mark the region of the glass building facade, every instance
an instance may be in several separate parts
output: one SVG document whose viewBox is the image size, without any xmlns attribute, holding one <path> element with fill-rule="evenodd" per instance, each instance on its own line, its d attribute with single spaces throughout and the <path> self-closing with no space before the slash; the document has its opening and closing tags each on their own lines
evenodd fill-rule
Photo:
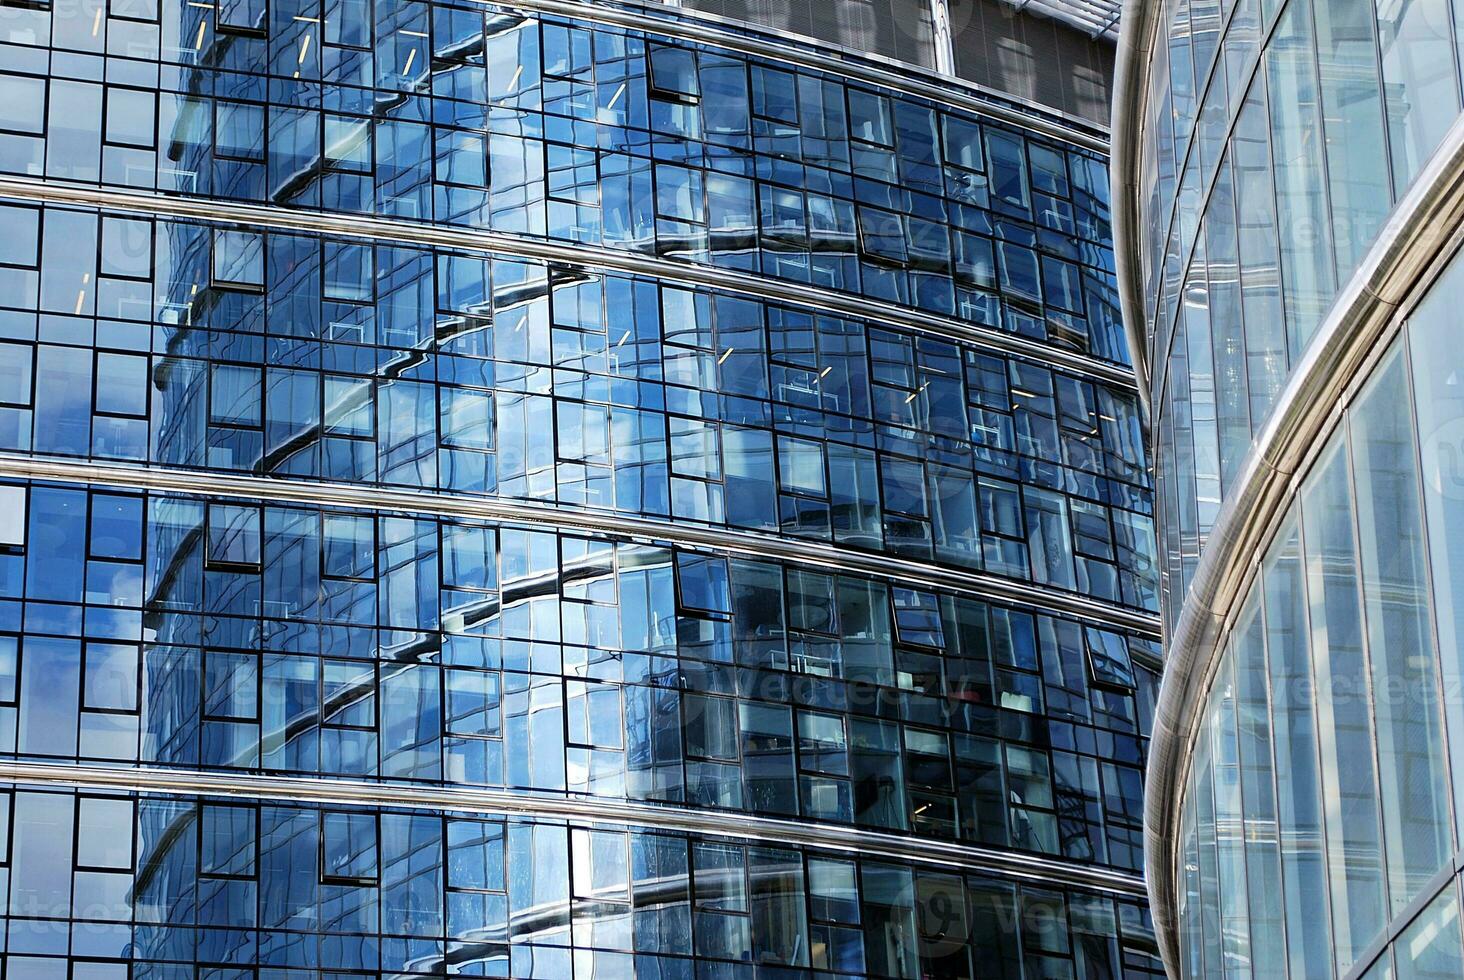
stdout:
<svg viewBox="0 0 1464 980">
<path fill-rule="evenodd" d="M 1158 703 L 1146 806 L 1148 873 L 1162 953 L 1174 977 L 1438 978 L 1464 975 L 1458 879 L 1464 840 L 1464 520 L 1457 472 L 1461 430 L 1459 312 L 1464 295 L 1464 261 L 1456 256 L 1461 153 L 1459 7 L 1446 2 L 1362 5 L 1345 0 L 1172 0 L 1131 7 L 1115 119 L 1114 176 L 1121 288 L 1150 408 L 1167 674 Z"/>
<path fill-rule="evenodd" d="M 927 72 L 908 50 L 874 58 L 678 8 L 531 0 L 510 5 L 412 0 L 3 0 L 0 4 L 0 951 L 7 980 L 300 980 L 432 976 L 761 980 L 825 977 L 1157 977 L 1161 971 L 1142 882 L 1141 786 L 1159 664 L 1151 481 L 1117 301 L 1103 133 L 1066 112 Z"/>
</svg>

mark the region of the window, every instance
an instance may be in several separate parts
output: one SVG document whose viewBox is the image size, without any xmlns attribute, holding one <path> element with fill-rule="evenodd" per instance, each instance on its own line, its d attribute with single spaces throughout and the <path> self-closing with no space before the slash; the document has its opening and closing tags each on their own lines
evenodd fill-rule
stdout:
<svg viewBox="0 0 1464 980">
<path fill-rule="evenodd" d="M 783 436 L 778 436 L 778 460 L 781 490 L 796 493 L 823 498 L 827 491 L 823 448 L 823 443 Z"/>
<path fill-rule="evenodd" d="M 372 0 L 326 0 L 324 12 L 324 40 L 327 45 L 363 49 L 370 48 L 372 39 L 372 26 L 375 20 Z"/>
<path fill-rule="evenodd" d="M 82 708 L 89 710 L 132 713 L 138 711 L 138 683 L 140 652 L 138 646 L 127 644 L 89 642 L 85 644 L 84 656 L 85 668 L 82 697 Z"/>
<path fill-rule="evenodd" d="M 218 25 L 221 32 L 258 35 L 262 36 L 266 33 L 268 25 L 268 13 L 266 0 L 217 0 L 218 12 Z"/>
<path fill-rule="evenodd" d="M 373 165 L 373 128 L 370 119 L 326 113 L 324 120 L 324 137 L 325 159 L 327 167 L 335 172 L 362 174 L 371 174 Z M 364 248 L 367 246 L 343 246 Z"/>
<path fill-rule="evenodd" d="M 684 717 L 683 726 L 687 756 L 695 758 L 732 761 L 738 760 L 737 703 L 735 699 L 687 693 L 682 698 Z"/>
<path fill-rule="evenodd" d="M 207 803 L 200 806 L 200 855 L 199 868 L 201 876 L 216 878 L 251 878 L 255 876 L 257 843 L 257 813 L 252 807 Z"/>
<path fill-rule="evenodd" d="M 322 540 L 323 544 L 322 571 L 326 578 L 360 580 L 370 579 L 375 573 L 377 544 L 375 519 L 367 516 L 342 514 L 327 514 L 323 517 Z"/>
<path fill-rule="evenodd" d="M 77 800 L 76 827 L 76 867 L 80 869 L 131 871 L 133 866 L 133 802 L 126 798 L 79 796 Z"/>
<path fill-rule="evenodd" d="M 896 264 L 904 264 L 908 258 L 906 243 L 902 221 L 899 215 L 867 207 L 860 207 L 858 211 L 860 230 L 860 249 L 866 256 Z"/>
<path fill-rule="evenodd" d="M 374 301 L 374 252 L 370 245 L 333 242 L 326 242 L 325 247 L 324 280 L 324 297 L 329 300 L 360 303 Z"/>
<path fill-rule="evenodd" d="M 677 554 L 677 575 L 681 607 L 695 611 L 730 614 L 731 606 L 726 559 L 682 552 Z"/>
<path fill-rule="evenodd" d="M 265 106 L 257 104 L 219 100 L 214 103 L 215 137 L 215 155 L 222 159 L 249 162 L 262 162 L 265 158 Z"/>
<path fill-rule="evenodd" d="M 1125 639 L 1116 633 L 1087 626 L 1085 633 L 1089 667 L 1093 684 L 1104 687 L 1113 687 L 1131 691 L 1135 686 L 1134 669 Z"/>
<path fill-rule="evenodd" d="M 444 727 L 449 734 L 485 738 L 501 738 L 501 682 L 499 673 L 457 669 L 450 669 L 445 672 L 446 696 L 446 717 Z"/>
<path fill-rule="evenodd" d="M 357 661 L 323 660 L 322 665 L 321 722 L 324 727 L 367 730 L 376 728 L 376 672 L 374 663 Z"/>
<path fill-rule="evenodd" d="M 653 97 L 690 102 L 696 101 L 700 95 L 696 66 L 696 55 L 691 50 L 675 47 L 652 45 L 650 49 L 651 93 Z"/>
<path fill-rule="evenodd" d="M 207 562 L 213 566 L 259 566 L 261 558 L 261 532 L 262 516 L 260 508 L 242 505 L 208 504 L 208 539 Z"/>
<path fill-rule="evenodd" d="M 321 846 L 321 884 L 354 885 L 373 885 L 378 877 L 377 854 L 377 816 L 373 813 L 363 812 L 322 811 L 320 824 Z"/>
<path fill-rule="evenodd" d="M 12 634 L 0 634 L 0 704 L 11 705 L 16 703 L 18 677 L 20 666 L 20 637 Z M 8 799 L 0 801 L 8 805 Z"/>
<path fill-rule="evenodd" d="M 0 486 L 0 548 L 20 549 L 26 545 L 26 512 L 27 492 L 24 487 L 14 486 Z"/>
<path fill-rule="evenodd" d="M 906 588 L 896 587 L 891 590 L 894 605 L 895 621 L 898 639 L 900 643 L 943 649 L 945 642 L 937 595 Z"/>
<path fill-rule="evenodd" d="M 6 73 L 0 76 L 0 131 L 36 135 L 44 135 L 47 85 L 47 79 Z M 4 5 L 30 6 L 29 3 L 17 3 L 13 0 L 8 0 Z M 42 9 L 48 8 L 50 4 L 43 4 Z"/>
<path fill-rule="evenodd" d="M 95 358 L 96 382 L 95 410 L 96 414 L 141 418 L 147 415 L 148 389 L 148 357 L 98 351 Z"/>
<path fill-rule="evenodd" d="M 494 427 L 493 394 L 487 391 L 443 386 L 438 390 L 441 406 L 441 444 L 449 447 L 490 451 L 494 448 Z"/>
<path fill-rule="evenodd" d="M 203 717 L 209 720 L 238 721 L 257 721 L 259 714 L 259 675 L 257 654 L 208 651 L 204 653 L 203 688 Z"/>
<path fill-rule="evenodd" d="M 257 233 L 215 230 L 213 241 L 213 253 L 212 274 L 213 285 L 218 288 L 252 291 L 262 291 L 264 286 L 264 237 Z"/>
<path fill-rule="evenodd" d="M 259 368 L 225 364 L 211 364 L 210 404 L 210 422 L 256 427 L 262 424 L 262 372 Z"/>
<path fill-rule="evenodd" d="M 504 846 L 505 830 L 502 821 L 487 821 L 468 819 L 448 819 L 447 824 L 447 886 L 449 890 L 461 890 L 491 892 L 505 892 Z"/>
</svg>

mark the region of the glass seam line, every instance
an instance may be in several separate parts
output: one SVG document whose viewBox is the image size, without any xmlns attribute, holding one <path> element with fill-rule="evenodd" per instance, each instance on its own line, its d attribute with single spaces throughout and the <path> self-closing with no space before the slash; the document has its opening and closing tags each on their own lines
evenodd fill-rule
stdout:
<svg viewBox="0 0 1464 980">
<path fill-rule="evenodd" d="M 1464 119 L 1456 121 L 1337 299 L 1281 394 L 1265 427 L 1253 442 L 1205 546 L 1179 621 L 1166 646 L 1167 665 L 1156 710 L 1145 791 L 1145 846 L 1151 898 L 1162 953 L 1172 972 L 1178 967 L 1174 897 L 1173 835 L 1182 801 L 1180 787 L 1191 756 L 1199 715 L 1223 652 L 1220 641 L 1249 580 L 1253 561 L 1269 545 L 1287 512 L 1296 481 L 1320 447 L 1319 435 L 1329 427 L 1372 363 L 1371 355 L 1438 269 L 1439 260 L 1458 248 L 1464 228 Z"/>
<path fill-rule="evenodd" d="M 1103 866 L 1087 866 L 1049 857 L 848 826 L 827 825 L 737 811 L 703 810 L 678 806 L 587 797 L 554 797 L 530 791 L 415 785 L 242 773 L 101 766 L 4 760 L 0 762 L 0 781 L 18 786 L 58 784 L 71 787 L 390 808 L 394 807 L 480 814 L 486 813 L 660 829 L 781 843 L 970 871 L 993 872 L 1048 884 L 1057 882 L 1129 897 L 1143 897 L 1143 876 Z"/>
<path fill-rule="evenodd" d="M 1138 213 L 1138 169 L 1142 158 L 1140 141 L 1153 42 L 1162 16 L 1162 0 L 1124 0 L 1121 21 L 1125 26 L 1121 32 L 1115 70 L 1110 167 L 1111 219 L 1121 313 L 1140 400 L 1148 408 L 1150 397 L 1151 366 L 1147 363 L 1142 319 L 1146 306 L 1142 298 L 1138 256 L 1142 225 Z"/>
<path fill-rule="evenodd" d="M 716 16 L 677 7 L 676 19 L 579 0 L 512 0 L 509 9 L 556 15 L 722 47 L 836 75 L 923 98 L 941 106 L 961 109 L 1103 154 L 1109 153 L 1109 140 L 1101 124 L 1078 119 L 1054 107 L 1049 107 L 950 75 L 939 75 L 917 65 L 886 59 L 789 32 L 785 36 L 809 44 L 807 49 L 780 41 L 755 22 L 726 22 Z M 745 27 L 760 33 L 753 36 L 737 32 L 736 27 Z M 1013 108 L 987 99 L 1013 102 Z M 1009 0 L 1001 0 L 1004 7 L 1012 6 Z M 493 0 L 473 0 L 486 5 Z"/>
<path fill-rule="evenodd" d="M 82 205 L 164 217 L 189 218 L 284 231 L 344 236 L 389 243 L 506 254 L 563 266 L 591 268 L 601 272 L 635 274 L 690 285 L 720 289 L 778 302 L 809 306 L 880 324 L 895 326 L 1005 354 L 1015 355 L 1127 391 L 1135 390 L 1135 377 L 1130 369 L 1017 336 L 979 328 L 951 319 L 869 299 L 727 269 L 674 262 L 575 243 L 532 239 L 507 234 L 383 218 L 176 197 L 145 191 L 101 189 L 0 175 L 0 198 L 41 203 Z"/>
<path fill-rule="evenodd" d="M 781 538 L 754 531 L 694 525 L 559 504 L 548 504 L 334 482 L 294 480 L 172 467 L 145 467 L 128 464 L 46 459 L 0 452 L 0 477 L 79 484 L 96 484 L 214 496 L 480 519 L 541 527 L 546 524 L 633 539 L 674 543 L 743 555 L 810 564 L 989 598 L 1117 626 L 1149 638 L 1159 638 L 1158 615 L 1111 605 L 1076 594 L 1063 594 L 1035 583 L 1025 583 L 975 571 L 958 570 L 888 554 L 857 552 L 820 542 Z M 1160 666 L 1141 657 L 1151 669 Z"/>
</svg>

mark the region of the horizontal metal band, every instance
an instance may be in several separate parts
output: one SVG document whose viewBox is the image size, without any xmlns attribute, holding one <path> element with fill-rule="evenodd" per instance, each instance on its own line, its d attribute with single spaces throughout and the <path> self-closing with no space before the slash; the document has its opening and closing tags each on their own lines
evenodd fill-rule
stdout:
<svg viewBox="0 0 1464 980">
<path fill-rule="evenodd" d="M 18 785 L 58 785 L 81 788 L 334 805 L 417 809 L 481 815 L 489 814 L 659 829 L 806 847 L 962 871 L 992 873 L 1048 885 L 1064 885 L 1141 898 L 1145 888 L 1141 875 L 1102 866 L 1089 866 L 1062 859 L 939 840 L 920 836 L 721 810 L 702 810 L 681 806 L 580 796 L 553 796 L 537 792 L 391 783 L 141 767 L 133 768 L 0 760 L 0 781 Z"/>
<path fill-rule="evenodd" d="M 1121 313 L 1141 403 L 1149 408 L 1151 368 L 1147 361 L 1144 324 L 1145 308 L 1139 258 L 1143 225 L 1139 212 L 1139 167 L 1142 161 L 1145 107 L 1153 41 L 1163 14 L 1164 0 L 1124 0 L 1113 88 L 1112 147 L 1110 162 L 1111 212 Z"/>
<path fill-rule="evenodd" d="M 34 202 L 89 206 L 140 214 L 251 226 L 263 229 L 342 236 L 392 243 L 496 253 L 605 272 L 634 274 L 691 285 L 724 290 L 773 301 L 810 306 L 851 317 L 896 326 L 1003 354 L 1015 355 L 1114 387 L 1133 391 L 1136 382 L 1127 368 L 1016 335 L 977 327 L 968 323 L 880 301 L 758 275 L 567 242 L 533 239 L 509 234 L 378 217 L 298 210 L 275 206 L 188 198 L 128 189 L 103 189 L 16 176 L 0 176 L 0 197 Z"/>
<path fill-rule="evenodd" d="M 868 83 L 1003 122 L 1101 154 L 1109 153 L 1108 137 L 1101 123 L 1083 119 L 1025 98 L 915 65 L 833 45 L 820 39 L 796 35 L 800 44 L 781 42 L 771 29 L 750 21 L 735 21 L 687 8 L 665 7 L 660 11 L 573 0 L 509 0 L 510 9 L 550 14 L 704 43 Z M 1003 0 L 1020 11 L 1022 5 Z"/>
<path fill-rule="evenodd" d="M 573 506 L 335 482 L 299 480 L 167 467 L 148 467 L 122 463 L 53 459 L 0 452 L 0 477 L 115 486 L 210 496 L 488 520 L 536 527 L 553 526 L 641 541 L 675 544 L 747 556 L 816 565 L 822 568 L 895 579 L 904 584 L 937 588 L 1044 610 L 1120 627 L 1150 638 L 1159 637 L 1158 616 L 987 573 L 955 569 L 888 554 L 859 552 L 828 544 L 730 528 L 710 527 Z"/>
<path fill-rule="evenodd" d="M 1177 975 L 1177 838 L 1184 786 L 1207 699 L 1222 658 L 1223 641 L 1257 567 L 1287 515 L 1299 481 L 1322 448 L 1327 432 L 1366 377 L 1373 360 L 1464 237 L 1464 120 L 1455 122 L 1324 320 L 1285 387 L 1264 429 L 1257 435 L 1206 542 L 1178 623 L 1167 645 L 1166 668 L 1155 714 L 1145 792 L 1145 844 L 1152 910 L 1163 956 L 1172 974 Z"/>
</svg>

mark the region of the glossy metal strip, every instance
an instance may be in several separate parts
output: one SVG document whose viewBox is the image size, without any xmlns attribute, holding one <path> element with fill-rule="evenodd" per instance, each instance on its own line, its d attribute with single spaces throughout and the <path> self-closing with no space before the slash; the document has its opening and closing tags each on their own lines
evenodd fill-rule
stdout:
<svg viewBox="0 0 1464 980">
<path fill-rule="evenodd" d="M 1151 901 L 1161 951 L 1171 972 L 1177 975 L 1176 850 L 1182 792 L 1206 699 L 1221 659 L 1226 629 L 1246 594 L 1246 586 L 1287 513 L 1297 485 L 1352 393 L 1362 384 L 1373 359 L 1464 237 L 1464 118 L 1454 123 L 1434 156 L 1390 218 L 1364 261 L 1337 299 L 1283 391 L 1266 427 L 1258 434 L 1211 531 L 1177 625 L 1167 644 L 1165 673 L 1156 710 L 1145 791 L 1145 842 Z"/>
<path fill-rule="evenodd" d="M 228 798 L 505 815 L 659 829 L 774 842 L 974 872 L 992 872 L 1050 885 L 1062 884 L 1134 897 L 1143 895 L 1142 876 L 1117 869 L 906 834 L 761 816 L 740 811 L 702 810 L 680 806 L 580 796 L 553 796 L 536 792 L 372 782 L 358 780 L 273 776 L 244 772 L 216 772 L 15 761 L 0 761 L 0 781 L 18 785 L 52 785 L 148 793 L 192 794 Z"/>
<path fill-rule="evenodd" d="M 275 478 L 168 467 L 147 467 L 121 463 L 50 459 L 7 453 L 0 454 L 0 477 L 84 484 L 100 484 L 170 492 L 487 520 L 509 524 L 559 527 L 636 540 L 659 542 L 819 566 L 823 568 L 893 579 L 909 585 L 939 588 L 1121 627 L 1149 638 L 1159 637 L 1158 618 L 1151 614 L 983 572 L 954 569 L 888 554 L 858 552 L 827 544 L 729 528 L 708 527 L 573 506 L 333 482 Z"/>
<path fill-rule="evenodd" d="M 1142 225 L 1139 213 L 1139 168 L 1141 164 L 1144 111 L 1155 34 L 1162 19 L 1163 0 L 1124 0 L 1113 90 L 1112 147 L 1110 162 L 1111 211 L 1121 312 L 1141 402 L 1149 407 L 1151 372 L 1147 359 L 1144 326 L 1145 306 L 1139 259 Z"/>
<path fill-rule="evenodd" d="M 995 352 L 1023 357 L 1110 386 L 1132 391 L 1135 379 L 1127 368 L 1022 337 L 875 300 L 743 272 L 670 261 L 647 256 L 567 242 L 533 239 L 501 233 L 367 216 L 303 211 L 267 205 L 185 198 L 146 191 L 95 188 L 22 177 L 0 176 L 0 198 L 46 203 L 81 205 L 141 214 L 244 225 L 257 228 L 350 237 L 382 242 L 497 253 L 605 272 L 636 274 L 690 285 L 736 292 L 772 301 L 816 307 L 821 310 L 905 328 Z"/>
<path fill-rule="evenodd" d="M 790 43 L 757 23 L 735 21 L 700 11 L 677 8 L 635 10 L 622 5 L 571 0 L 506 0 L 497 6 L 543 14 L 552 14 L 711 45 L 859 81 L 928 100 L 942 106 L 963 110 L 1102 154 L 1109 153 L 1107 134 L 1101 123 L 1087 120 L 1015 95 L 915 65 L 837 46 L 820 39 L 784 34 L 802 43 Z"/>
</svg>

